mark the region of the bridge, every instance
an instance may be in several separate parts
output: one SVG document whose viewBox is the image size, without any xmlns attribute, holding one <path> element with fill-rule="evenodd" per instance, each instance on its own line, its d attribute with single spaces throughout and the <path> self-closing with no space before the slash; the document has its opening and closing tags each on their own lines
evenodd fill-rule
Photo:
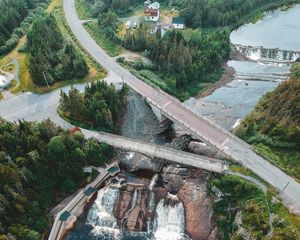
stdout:
<svg viewBox="0 0 300 240">
<path fill-rule="evenodd" d="M 83 210 L 85 205 L 92 197 L 99 187 L 104 181 L 110 177 L 115 175 L 119 171 L 119 167 L 116 163 L 112 163 L 106 168 L 98 175 L 94 181 L 89 184 L 82 190 L 56 215 L 48 240 L 61 240 L 67 231 L 72 228 L 77 219 L 77 216 L 79 216 Z"/>
<path fill-rule="evenodd" d="M 101 142 L 103 142 L 115 147 L 127 150 L 136 152 L 152 157 L 160 158 L 165 159 L 171 162 L 190 166 L 203 169 L 214 172 L 222 173 L 228 171 L 229 167 L 227 162 L 223 161 L 212 158 L 205 157 L 200 155 L 190 153 L 159 145 L 152 144 L 148 143 L 144 143 L 140 141 L 102 132 L 98 132 L 90 131 L 85 129 L 81 129 L 82 133 L 88 138 L 94 138 Z"/>
<path fill-rule="evenodd" d="M 151 87 L 139 79 L 127 70 L 116 63 L 115 59 L 107 55 L 103 49 L 98 45 L 85 29 L 77 15 L 75 7 L 75 0 L 64 0 L 63 4 L 66 20 L 71 30 L 83 48 L 93 57 L 95 61 L 102 65 L 109 73 L 113 77 L 120 80 L 123 79 L 131 88 L 140 94 L 151 104 L 160 110 L 161 114 L 179 124 L 189 132 L 214 148 L 222 152 L 232 159 L 240 163 L 273 186 L 280 192 L 284 204 L 293 212 L 300 215 L 300 184 L 277 167 L 263 158 L 254 151 L 251 146 L 246 143 L 227 131 L 215 125 L 203 117 L 196 114 L 182 104 L 176 99 L 168 94 L 158 89 Z M 284 188 L 284 191 L 280 191 Z"/>
</svg>

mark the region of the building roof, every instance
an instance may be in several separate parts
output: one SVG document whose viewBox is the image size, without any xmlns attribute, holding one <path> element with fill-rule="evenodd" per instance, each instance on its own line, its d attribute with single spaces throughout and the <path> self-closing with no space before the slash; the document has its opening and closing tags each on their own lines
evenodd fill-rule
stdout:
<svg viewBox="0 0 300 240">
<path fill-rule="evenodd" d="M 159 10 L 157 9 L 153 9 L 145 8 L 144 13 L 150 16 L 158 16 L 159 14 Z"/>
<path fill-rule="evenodd" d="M 84 193 L 86 196 L 90 196 L 92 194 L 96 191 L 96 189 L 92 187 L 90 187 L 84 191 Z"/>
<path fill-rule="evenodd" d="M 185 18 L 181 17 L 173 17 L 172 20 L 172 24 L 185 24 Z"/>
</svg>

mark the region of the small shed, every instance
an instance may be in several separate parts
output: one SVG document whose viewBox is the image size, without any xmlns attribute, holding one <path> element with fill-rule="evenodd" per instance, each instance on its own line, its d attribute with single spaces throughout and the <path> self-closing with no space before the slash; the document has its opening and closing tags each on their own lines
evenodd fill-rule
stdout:
<svg viewBox="0 0 300 240">
<path fill-rule="evenodd" d="M 173 17 L 172 20 L 172 24 L 173 28 L 178 29 L 184 29 L 185 27 L 185 18 L 181 17 Z"/>
</svg>

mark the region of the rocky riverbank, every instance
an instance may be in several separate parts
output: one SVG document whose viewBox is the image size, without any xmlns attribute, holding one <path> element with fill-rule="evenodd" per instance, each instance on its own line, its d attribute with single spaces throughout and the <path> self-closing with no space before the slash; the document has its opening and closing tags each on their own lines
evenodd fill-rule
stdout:
<svg viewBox="0 0 300 240">
<path fill-rule="evenodd" d="M 120 151 L 115 160 L 119 161 L 122 171 L 103 188 L 99 190 L 95 201 L 80 219 L 75 229 L 65 238 L 69 240 L 84 239 L 180 239 L 216 239 L 213 220 L 212 200 L 207 191 L 207 182 L 211 176 L 209 172 L 185 166 L 171 164 L 159 159 L 154 159 L 136 153 Z M 122 135 L 149 142 L 164 144 L 177 149 L 203 153 L 208 156 L 214 156 L 215 152 L 199 142 L 192 140 L 190 136 L 184 135 L 176 138 L 172 127 L 167 125 L 161 125 L 157 120 L 151 109 L 137 93 L 130 92 L 128 98 L 128 105 L 123 124 Z"/>
</svg>

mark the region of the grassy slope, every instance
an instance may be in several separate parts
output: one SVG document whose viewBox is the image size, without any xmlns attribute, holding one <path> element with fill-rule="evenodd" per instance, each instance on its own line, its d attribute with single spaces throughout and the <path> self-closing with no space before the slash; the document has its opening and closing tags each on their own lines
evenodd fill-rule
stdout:
<svg viewBox="0 0 300 240">
<path fill-rule="evenodd" d="M 300 98 L 300 62 L 294 65 L 291 75 L 293 79 L 276 88 L 275 90 L 263 97 L 257 105 L 254 111 L 249 116 L 248 115 L 235 132 L 241 138 L 253 145 L 256 150 L 263 156 L 278 166 L 297 180 L 300 181 L 300 152 L 299 139 L 295 140 L 299 137 L 299 110 Z M 299 71 L 299 75 L 295 76 L 295 71 Z M 288 136 L 292 136 L 288 140 Z"/>
<path fill-rule="evenodd" d="M 92 17 L 91 12 L 90 14 L 90 9 L 87 4 L 86 4 L 84 0 L 76 0 L 75 3 L 76 10 L 78 15 L 80 19 L 84 20 L 91 19 Z"/>
<path fill-rule="evenodd" d="M 262 190 L 252 183 L 238 177 L 229 175 L 220 175 L 210 181 L 210 185 L 219 188 L 225 196 L 219 201 L 214 203 L 215 220 L 222 231 L 222 239 L 226 240 L 233 239 L 233 240 L 242 239 L 240 235 L 237 234 L 237 226 L 234 221 L 236 212 L 239 211 L 242 213 L 241 219 L 242 223 L 241 227 L 245 228 L 248 233 L 254 239 L 267 239 L 272 240 L 287 239 L 300 239 L 300 218 L 289 213 L 279 200 L 273 203 L 273 199 L 277 197 L 276 192 L 270 186 L 266 194 Z M 268 239 L 267 235 L 270 229 L 270 224 L 269 220 L 270 212 L 273 216 L 273 234 Z M 227 208 L 233 209 L 230 212 Z"/>
<path fill-rule="evenodd" d="M 15 58 L 17 58 L 20 66 L 19 76 L 21 83 L 18 88 L 14 89 L 13 93 L 17 93 L 23 91 L 30 91 L 40 93 L 44 93 L 61 87 L 67 85 L 74 83 L 87 82 L 95 79 L 104 78 L 105 74 L 104 70 L 96 63 L 93 60 L 80 46 L 77 42 L 75 38 L 71 33 L 65 21 L 62 6 L 62 0 L 53 0 L 49 5 L 47 11 L 52 13 L 55 17 L 57 21 L 59 27 L 65 38 L 72 42 L 75 47 L 84 57 L 88 64 L 89 68 L 89 75 L 82 79 L 74 79 L 65 81 L 55 82 L 49 89 L 46 87 L 40 87 L 35 85 L 32 80 L 29 71 L 29 55 L 25 53 L 21 53 L 17 51 L 26 43 L 26 37 L 21 38 L 19 43 L 14 50 L 13 50 L 1 59 L 0 60 L 0 66 L 8 63 Z"/>
<path fill-rule="evenodd" d="M 89 33 L 102 48 L 112 57 L 117 56 L 121 53 L 121 45 L 119 44 L 117 44 L 108 39 L 99 31 L 98 30 L 98 26 L 97 21 L 93 21 L 91 22 L 86 22 L 84 25 L 85 28 Z"/>
</svg>

